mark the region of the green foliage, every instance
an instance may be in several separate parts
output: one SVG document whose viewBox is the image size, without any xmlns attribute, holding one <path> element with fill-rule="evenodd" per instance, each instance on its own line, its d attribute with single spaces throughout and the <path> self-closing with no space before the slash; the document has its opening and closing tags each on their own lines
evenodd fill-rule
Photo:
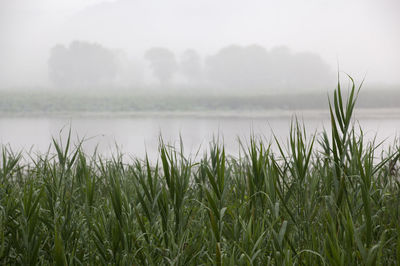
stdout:
<svg viewBox="0 0 400 266">
<path fill-rule="evenodd" d="M 354 127 L 353 113 L 358 92 L 354 84 L 346 97 L 339 85 L 329 106 L 331 117 L 331 132 L 309 135 L 298 120 L 293 121 L 287 145 L 275 141 L 268 144 L 253 137 L 247 145 L 241 144 L 243 155 L 236 158 L 226 155 L 223 144 L 214 141 L 202 160 L 196 161 L 183 157 L 183 147 L 176 149 L 160 142 L 160 160 L 152 164 L 147 157 L 143 160 L 135 159 L 131 164 L 124 164 L 120 155 L 107 160 L 85 155 L 79 145 L 72 147 L 69 136 L 64 146 L 61 141 L 53 140 L 56 153 L 31 157 L 32 164 L 23 163 L 22 156 L 3 146 L 0 165 L 0 265 L 39 265 L 251 265 L 394 265 L 400 263 L 400 184 L 396 166 L 400 154 L 398 148 L 393 146 L 377 156 L 377 145 L 364 139 L 362 130 Z"/>
</svg>

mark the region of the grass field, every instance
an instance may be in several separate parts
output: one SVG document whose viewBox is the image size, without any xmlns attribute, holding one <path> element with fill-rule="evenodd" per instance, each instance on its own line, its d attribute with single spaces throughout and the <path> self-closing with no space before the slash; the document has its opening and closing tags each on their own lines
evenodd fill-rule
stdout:
<svg viewBox="0 0 400 266">
<path fill-rule="evenodd" d="M 0 166 L 0 264 L 9 265 L 241 265 L 400 265 L 400 182 L 397 164 L 400 153 L 397 144 L 378 154 L 375 149 L 380 144 L 363 140 L 362 130 L 355 128 L 353 115 L 358 89 L 353 85 L 345 97 L 339 85 L 330 101 L 331 131 L 311 137 L 297 120 L 293 122 L 287 143 L 279 143 L 276 139 L 272 141 L 280 152 L 273 153 L 269 144 L 255 138 L 244 144 L 240 157 L 234 158 L 225 153 L 222 143 L 214 142 L 200 160 L 182 157 L 181 147 L 171 147 L 160 141 L 159 163 L 151 163 L 145 158 L 139 158 L 130 164 L 125 164 L 119 154 L 109 160 L 84 154 L 78 145 L 74 146 L 70 141 L 53 143 L 58 153 L 32 156 L 33 163 L 27 164 L 20 158 L 30 155 L 15 153 L 4 146 Z"/>
</svg>

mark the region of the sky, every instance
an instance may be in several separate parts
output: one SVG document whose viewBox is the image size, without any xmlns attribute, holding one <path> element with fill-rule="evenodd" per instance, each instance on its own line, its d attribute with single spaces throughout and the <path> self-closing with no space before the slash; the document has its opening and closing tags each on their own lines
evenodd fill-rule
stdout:
<svg viewBox="0 0 400 266">
<path fill-rule="evenodd" d="M 366 83 L 394 85 L 400 83 L 400 1 L 396 0 L 283 0 L 279 1 L 265 0 L 197 0 L 116 0 L 112 1 L 92 0 L 0 0 L 0 87 L 49 86 L 47 63 L 50 48 L 59 43 L 67 45 L 74 40 L 97 42 L 107 47 L 126 51 L 130 56 L 140 58 L 148 48 L 155 46 L 167 47 L 179 54 L 187 48 L 194 48 L 204 56 L 216 53 L 220 48 L 232 44 L 246 45 L 259 44 L 269 49 L 276 46 L 287 46 L 294 51 L 300 52 L 307 51 L 317 53 L 336 70 L 338 65 L 341 70 L 360 79 L 366 75 Z"/>
</svg>

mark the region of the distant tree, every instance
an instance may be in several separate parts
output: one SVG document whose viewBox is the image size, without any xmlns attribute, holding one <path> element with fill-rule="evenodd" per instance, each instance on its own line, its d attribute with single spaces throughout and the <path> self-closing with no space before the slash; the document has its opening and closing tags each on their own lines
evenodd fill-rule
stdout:
<svg viewBox="0 0 400 266">
<path fill-rule="evenodd" d="M 118 67 L 118 71 L 117 75 L 115 79 L 116 84 L 123 87 L 141 87 L 144 81 L 143 78 L 143 66 L 141 63 L 139 58 L 131 58 L 127 55 L 125 51 L 121 50 L 116 50 L 114 52 Z"/>
<path fill-rule="evenodd" d="M 110 85 L 116 76 L 118 69 L 117 59 L 112 51 L 98 44 L 79 41 L 74 41 L 67 47 L 61 45 L 57 45 L 51 49 L 49 61 L 48 62 L 50 78 L 55 85 L 62 87 L 88 87 L 104 85 Z"/>
<path fill-rule="evenodd" d="M 285 46 L 273 47 L 269 52 L 269 65 L 268 70 L 270 77 L 269 84 L 268 84 L 270 88 L 278 89 L 282 88 L 286 88 L 292 85 L 293 82 L 292 77 L 292 73 L 295 68 L 292 63 L 292 59 L 293 55 L 289 48 Z"/>
<path fill-rule="evenodd" d="M 322 88 L 334 84 L 336 78 L 330 66 L 317 54 L 309 52 L 303 52 L 299 53 L 296 53 L 293 55 L 291 65 L 292 65 L 291 80 L 297 84 L 288 84 L 293 88 Z"/>
<path fill-rule="evenodd" d="M 265 85 L 269 81 L 268 68 L 268 52 L 262 47 L 257 45 L 253 45 L 245 47 L 235 45 L 231 45 L 222 49 L 216 54 L 207 58 L 206 61 L 207 73 L 210 80 L 218 83 L 226 87 L 241 88 L 245 87 L 251 89 Z"/>
<path fill-rule="evenodd" d="M 57 86 L 65 86 L 71 83 L 71 79 L 73 66 L 71 64 L 69 56 L 69 52 L 67 48 L 62 45 L 57 45 L 51 49 L 50 57 L 48 63 L 50 79 Z"/>
<path fill-rule="evenodd" d="M 187 80 L 191 83 L 196 84 L 200 82 L 203 76 L 203 71 L 201 61 L 201 59 L 199 55 L 195 50 L 189 49 L 183 53 L 180 63 L 180 68 L 182 73 Z"/>
<path fill-rule="evenodd" d="M 324 62 L 319 55 L 312 53 L 292 53 L 289 48 L 283 46 L 274 48 L 269 51 L 258 45 L 242 46 L 232 45 L 223 48 L 214 55 L 207 58 L 206 63 L 206 71 L 210 81 L 228 88 L 233 88 L 265 90 L 272 90 L 311 89 L 320 88 L 332 82 L 334 76 L 328 64 Z"/>
<path fill-rule="evenodd" d="M 165 48 L 159 47 L 149 49 L 145 54 L 145 57 L 150 63 L 154 76 L 159 80 L 161 85 L 168 85 L 173 77 L 173 75 L 178 71 L 178 65 L 174 54 L 169 50 Z"/>
<path fill-rule="evenodd" d="M 284 46 L 272 48 L 269 54 L 271 66 L 270 72 L 272 84 L 274 88 L 291 89 L 310 89 L 321 88 L 334 82 L 335 77 L 329 65 L 317 54 L 309 52 L 292 53 L 289 48 Z"/>
</svg>

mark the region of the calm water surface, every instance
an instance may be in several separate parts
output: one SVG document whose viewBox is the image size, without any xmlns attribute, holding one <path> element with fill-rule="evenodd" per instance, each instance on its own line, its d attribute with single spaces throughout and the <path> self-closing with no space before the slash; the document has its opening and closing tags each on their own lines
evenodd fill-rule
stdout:
<svg viewBox="0 0 400 266">
<path fill-rule="evenodd" d="M 252 134 L 267 141 L 272 140 L 273 133 L 284 143 L 289 133 L 291 118 L 259 117 L 255 118 L 243 117 L 205 117 L 183 116 L 144 116 L 140 117 L 118 118 L 50 118 L 0 118 L 0 142 L 11 146 L 13 150 L 31 151 L 33 153 L 42 153 L 47 151 L 53 137 L 65 141 L 70 126 L 74 142 L 84 139 L 83 149 L 90 154 L 97 148 L 97 152 L 108 158 L 118 150 L 124 153 L 126 157 L 143 157 L 147 153 L 152 160 L 157 159 L 159 139 L 161 133 L 165 143 L 179 145 L 180 135 L 183 141 L 185 155 L 194 154 L 198 151 L 202 154 L 214 137 L 219 137 L 225 144 L 227 152 L 233 155 L 237 155 L 239 151 L 239 145 L 238 138 L 246 142 Z M 386 140 L 387 144 L 393 143 L 394 138 L 400 131 L 400 118 L 372 118 L 364 117 L 358 121 L 367 137 L 371 139 L 376 135 L 378 140 Z M 320 132 L 324 126 L 329 130 L 329 121 L 325 118 L 304 117 L 303 120 L 309 133 Z"/>
</svg>

